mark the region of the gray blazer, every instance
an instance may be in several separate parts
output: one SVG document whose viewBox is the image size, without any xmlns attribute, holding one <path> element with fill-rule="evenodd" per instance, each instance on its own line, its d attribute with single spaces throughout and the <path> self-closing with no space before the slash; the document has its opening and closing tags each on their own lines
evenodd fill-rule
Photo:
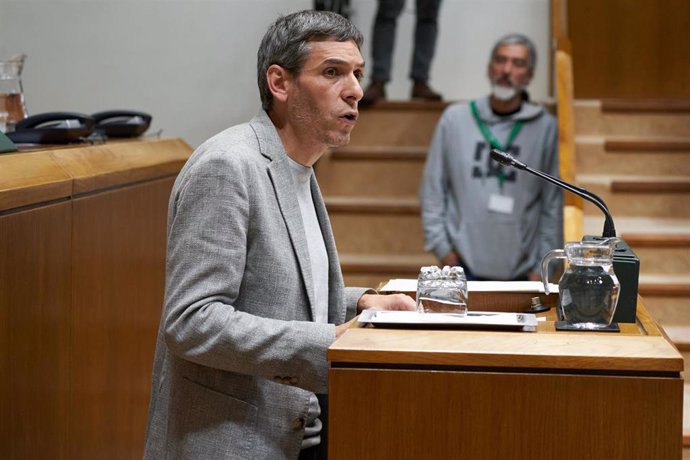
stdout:
<svg viewBox="0 0 690 460">
<path fill-rule="evenodd" d="M 287 157 L 279 137 L 269 117 L 263 112 L 250 122 L 227 129 L 198 147 L 178 176 L 169 202 L 165 306 L 158 334 L 145 451 L 145 459 L 286 459 L 298 457 L 311 393 L 327 392 L 326 350 L 335 338 L 335 326 L 354 316 L 357 301 L 366 289 L 344 288 L 335 245 L 327 214 L 316 180 L 312 180 L 312 192 L 329 259 L 329 324 L 314 323 L 312 280 L 307 243 Z"/>
</svg>

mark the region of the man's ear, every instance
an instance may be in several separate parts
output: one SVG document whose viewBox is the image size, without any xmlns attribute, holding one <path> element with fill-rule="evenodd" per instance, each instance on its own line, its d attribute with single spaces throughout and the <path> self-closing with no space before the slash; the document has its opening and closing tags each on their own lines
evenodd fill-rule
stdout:
<svg viewBox="0 0 690 460">
<path fill-rule="evenodd" d="M 274 99 L 281 102 L 286 102 L 288 95 L 288 90 L 292 82 L 292 74 L 286 69 L 276 64 L 272 64 L 267 70 L 267 82 Z"/>
<path fill-rule="evenodd" d="M 530 84 L 534 76 L 534 71 L 530 69 L 528 79 L 525 85 L 526 86 Z"/>
</svg>

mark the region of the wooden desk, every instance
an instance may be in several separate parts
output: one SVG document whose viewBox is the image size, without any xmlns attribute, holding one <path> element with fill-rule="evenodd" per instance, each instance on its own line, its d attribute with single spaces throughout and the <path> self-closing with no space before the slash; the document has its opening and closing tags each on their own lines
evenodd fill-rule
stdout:
<svg viewBox="0 0 690 460">
<path fill-rule="evenodd" d="M 167 203 L 174 179 L 192 149 L 180 139 L 122 141 L 93 146 L 75 146 L 0 155 L 0 360 L 0 459 L 134 459 L 142 457 L 154 347 L 163 298 Z"/>
<path fill-rule="evenodd" d="M 552 312 L 546 314 L 536 333 L 516 332 L 380 329 L 359 327 L 348 330 L 329 348 L 329 456 L 330 460 L 371 459 L 560 459 L 681 459 L 683 382 L 680 376 L 684 360 L 647 313 L 641 300 L 638 301 L 638 323 L 623 325 L 621 333 L 555 332 Z"/>
</svg>

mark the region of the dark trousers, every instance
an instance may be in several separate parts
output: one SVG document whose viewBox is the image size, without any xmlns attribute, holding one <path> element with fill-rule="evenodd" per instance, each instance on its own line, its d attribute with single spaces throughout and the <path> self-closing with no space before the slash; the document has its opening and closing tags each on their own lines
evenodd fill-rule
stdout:
<svg viewBox="0 0 690 460">
<path fill-rule="evenodd" d="M 395 36 L 398 17 L 401 13 L 406 0 L 379 0 L 377 14 L 374 22 L 372 38 L 372 48 L 373 66 L 372 79 L 386 82 L 390 80 L 392 58 L 395 42 Z M 430 68 L 435 51 L 438 28 L 437 18 L 441 0 L 416 0 L 416 22 L 414 36 L 414 44 L 411 69 L 409 75 L 411 79 L 421 81 L 428 81 Z"/>
<path fill-rule="evenodd" d="M 327 460 L 328 454 L 328 395 L 316 394 L 321 411 L 319 418 L 322 422 L 321 441 L 319 445 L 306 449 L 301 450 L 299 455 L 298 460 Z"/>
<path fill-rule="evenodd" d="M 475 275 L 471 270 L 465 261 L 461 257 L 458 264 L 463 267 L 463 268 L 467 281 L 497 281 L 496 279 L 490 278 L 486 278 Z M 501 280 L 504 281 L 528 281 L 528 274 L 524 274 L 509 280 Z"/>
</svg>

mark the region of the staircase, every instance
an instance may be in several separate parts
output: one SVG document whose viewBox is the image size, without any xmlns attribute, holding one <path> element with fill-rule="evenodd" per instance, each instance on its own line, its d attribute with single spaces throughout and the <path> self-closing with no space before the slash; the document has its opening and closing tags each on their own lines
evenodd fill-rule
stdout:
<svg viewBox="0 0 690 460">
<path fill-rule="evenodd" d="M 416 278 L 421 266 L 438 263 L 433 256 L 424 252 L 419 202 L 417 196 L 428 146 L 439 118 L 446 103 L 414 102 L 384 102 L 361 110 L 357 126 L 353 132 L 350 144 L 327 155 L 318 162 L 315 168 L 329 214 L 339 254 L 346 285 L 376 287 L 381 281 L 392 278 Z"/>
<path fill-rule="evenodd" d="M 598 101 L 580 100 L 575 102 L 577 183 L 602 197 L 609 206 L 616 224 L 617 234 L 626 240 L 641 261 L 640 292 L 649 311 L 684 355 L 687 375 L 690 368 L 690 101 Z M 381 281 L 392 278 L 415 278 L 422 265 L 438 264 L 434 257 L 424 252 L 419 205 L 417 196 L 428 145 L 445 103 L 386 102 L 361 111 L 360 118 L 349 145 L 322 158 L 315 168 L 329 212 L 347 286 L 376 286 Z M 585 203 L 585 234 L 600 235 L 603 227 L 603 216 L 596 206 Z M 686 453 L 690 459 L 690 383 L 685 383 L 684 436 Z"/>
<path fill-rule="evenodd" d="M 653 316 L 657 318 L 675 342 L 690 349 L 690 104 L 660 105 L 647 100 L 633 104 L 616 101 L 596 101 L 580 100 L 575 103 L 577 183 L 596 193 L 606 201 L 615 220 L 618 234 L 626 239 L 641 260 L 640 292 Z M 380 281 L 393 277 L 416 277 L 420 266 L 437 263 L 434 257 L 424 252 L 417 194 L 427 149 L 437 122 L 446 104 L 422 102 L 385 102 L 362 110 L 350 144 L 323 157 L 315 168 L 329 212 L 347 285 L 376 286 Z M 604 218 L 595 206 L 585 203 L 585 234 L 600 234 Z M 688 303 L 687 322 L 676 310 Z"/>
<path fill-rule="evenodd" d="M 690 352 L 690 102 L 685 112 L 676 106 L 651 106 L 651 100 L 636 104 L 604 101 L 576 101 L 575 108 L 577 179 L 580 185 L 600 195 L 609 206 L 617 226 L 617 233 L 625 239 L 641 260 L 640 292 L 650 312 L 659 321 L 673 341 L 681 348 L 687 347 Z M 585 234 L 600 234 L 603 220 L 598 208 L 585 204 Z"/>
<path fill-rule="evenodd" d="M 659 323 L 684 356 L 686 365 L 685 376 L 687 382 L 690 368 L 690 100 L 663 101 L 647 100 L 636 101 L 614 100 L 592 101 L 579 100 L 575 102 L 577 180 L 580 185 L 600 195 L 609 206 L 615 221 L 618 235 L 625 239 L 640 259 L 640 282 L 639 291 L 649 312 Z M 603 223 L 600 210 L 585 204 L 585 234 L 600 234 Z M 686 450 L 690 449 L 690 382 L 685 383 L 684 444 Z"/>
</svg>

